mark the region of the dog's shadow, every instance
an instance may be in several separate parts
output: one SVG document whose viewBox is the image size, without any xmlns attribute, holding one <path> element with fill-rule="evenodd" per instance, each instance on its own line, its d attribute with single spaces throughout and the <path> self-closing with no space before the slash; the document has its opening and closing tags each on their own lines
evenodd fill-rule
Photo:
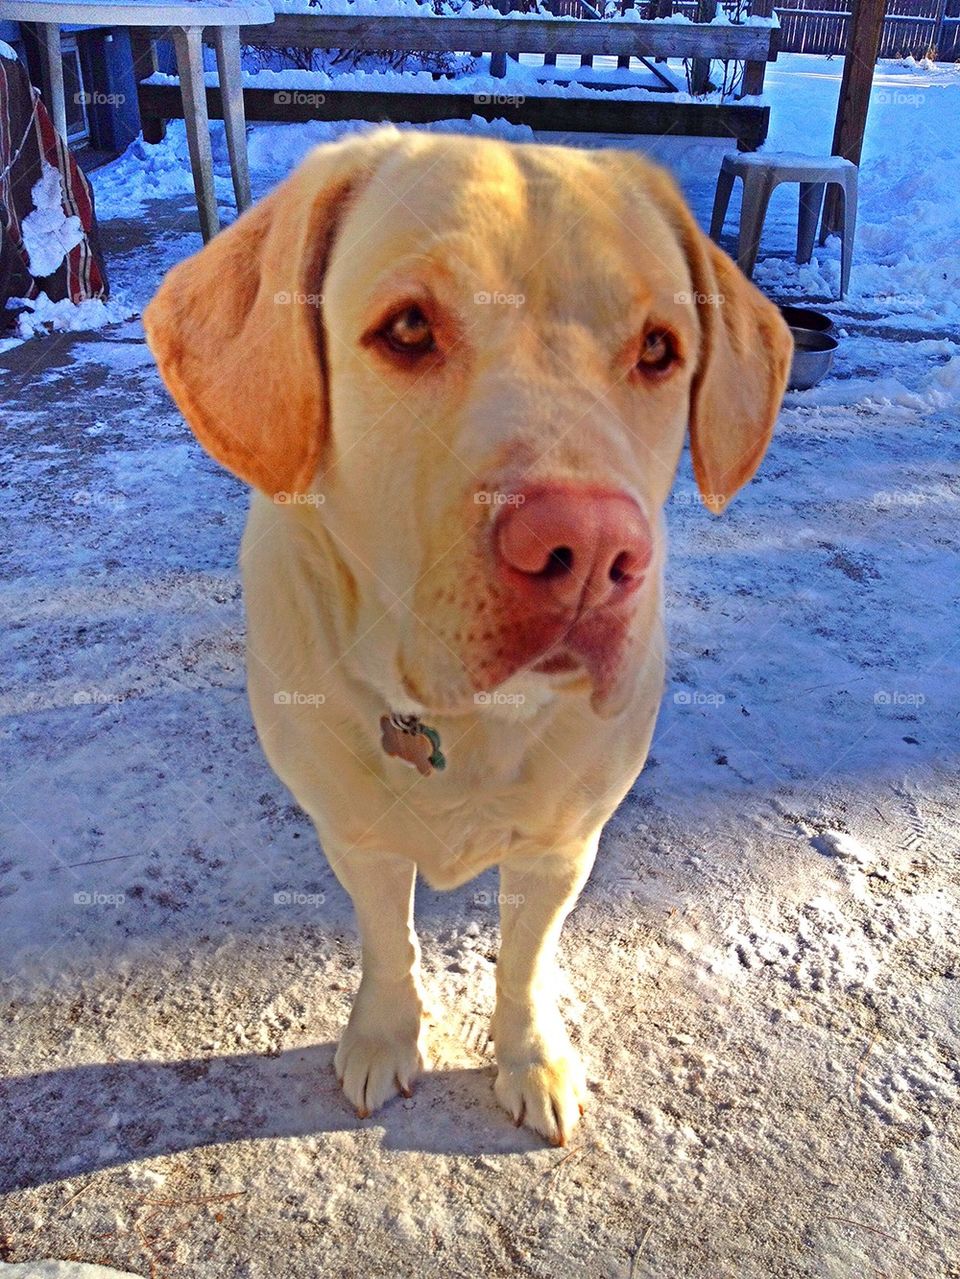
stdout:
<svg viewBox="0 0 960 1279">
<path fill-rule="evenodd" d="M 223 1143 L 302 1136 L 379 1126 L 385 1148 L 433 1153 L 520 1155 L 543 1145 L 532 1133 L 515 1129 L 492 1095 L 492 1073 L 487 1067 L 429 1071 L 418 1080 L 412 1100 L 394 1099 L 368 1121 L 358 1120 L 336 1082 L 333 1069 L 334 1043 L 323 1043 L 268 1056 L 252 1053 L 161 1062 L 127 1060 L 64 1068 L 3 1080 L 0 1108 L 0 1192 L 80 1177 L 109 1167 Z"/>
</svg>

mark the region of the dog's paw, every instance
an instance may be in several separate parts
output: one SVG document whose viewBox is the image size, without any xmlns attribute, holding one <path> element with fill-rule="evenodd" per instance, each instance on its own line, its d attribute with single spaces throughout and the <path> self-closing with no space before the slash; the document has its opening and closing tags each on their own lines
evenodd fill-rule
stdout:
<svg viewBox="0 0 960 1279">
<path fill-rule="evenodd" d="M 397 1093 L 410 1097 L 414 1081 L 425 1065 L 425 1026 L 422 1005 L 415 994 L 400 994 L 394 989 L 380 993 L 374 988 L 361 985 L 347 1027 L 342 1036 L 335 1055 L 334 1068 L 344 1092 L 360 1118 L 366 1118 Z"/>
<path fill-rule="evenodd" d="M 512 1117 L 517 1127 L 523 1123 L 557 1146 L 565 1145 L 583 1113 L 587 1095 L 586 1078 L 582 1062 L 569 1044 L 557 1056 L 532 1047 L 528 1053 L 503 1052 L 498 1044 L 498 1072 L 494 1087 L 496 1098 Z"/>
</svg>

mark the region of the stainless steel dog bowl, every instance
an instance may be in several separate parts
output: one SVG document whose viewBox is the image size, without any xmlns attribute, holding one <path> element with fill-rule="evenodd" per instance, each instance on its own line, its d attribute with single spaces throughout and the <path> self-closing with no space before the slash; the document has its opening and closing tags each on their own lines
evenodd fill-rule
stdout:
<svg viewBox="0 0 960 1279">
<path fill-rule="evenodd" d="M 804 307 L 787 304 L 781 304 L 779 308 L 786 323 L 793 329 L 802 329 L 829 334 L 834 334 L 834 325 L 832 319 L 825 313 L 808 307 Z"/>
<path fill-rule="evenodd" d="M 827 333 L 791 326 L 791 332 L 794 339 L 795 346 L 788 386 L 790 390 L 807 390 L 818 384 L 829 372 L 838 343 L 836 338 Z"/>
</svg>

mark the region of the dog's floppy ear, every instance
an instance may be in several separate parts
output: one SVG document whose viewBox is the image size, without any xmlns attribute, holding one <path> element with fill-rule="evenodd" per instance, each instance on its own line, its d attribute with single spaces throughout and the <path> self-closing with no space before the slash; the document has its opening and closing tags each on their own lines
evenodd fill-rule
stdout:
<svg viewBox="0 0 960 1279">
<path fill-rule="evenodd" d="M 705 506 L 719 514 L 757 469 L 769 443 L 789 376 L 793 347 L 792 337 L 779 309 L 759 292 L 727 255 L 705 236 L 686 210 L 683 238 L 692 278 L 701 333 L 700 355 L 691 393 L 690 436 L 693 470 Z"/>
<path fill-rule="evenodd" d="M 321 297 L 325 264 L 343 206 L 392 138 L 383 132 L 316 149 L 288 179 L 193 257 L 171 269 L 143 316 L 148 342 L 166 384 L 186 420 L 209 453 L 241 479 L 271 495 L 305 491 L 317 471 L 326 432 L 327 403 Z"/>
<path fill-rule="evenodd" d="M 700 332 L 700 348 L 691 394 L 689 425 L 694 474 L 704 503 L 715 513 L 721 512 L 758 467 L 769 442 L 789 374 L 793 348 L 792 337 L 778 309 L 750 283 L 735 264 L 700 229 L 673 179 L 662 169 L 626 152 L 606 152 L 650 201 L 651 196 L 673 226 L 688 263 Z"/>
</svg>

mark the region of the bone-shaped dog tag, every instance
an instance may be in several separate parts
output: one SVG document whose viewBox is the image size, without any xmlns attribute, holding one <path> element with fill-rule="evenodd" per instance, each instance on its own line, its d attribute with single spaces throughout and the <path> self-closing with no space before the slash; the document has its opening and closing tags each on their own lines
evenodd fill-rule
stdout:
<svg viewBox="0 0 960 1279">
<path fill-rule="evenodd" d="M 426 726 L 415 716 L 402 716 L 394 714 L 379 718 L 382 737 L 382 747 L 386 753 L 417 769 L 425 777 L 445 767 L 446 762 L 441 750 L 439 734 L 433 729 Z"/>
</svg>

